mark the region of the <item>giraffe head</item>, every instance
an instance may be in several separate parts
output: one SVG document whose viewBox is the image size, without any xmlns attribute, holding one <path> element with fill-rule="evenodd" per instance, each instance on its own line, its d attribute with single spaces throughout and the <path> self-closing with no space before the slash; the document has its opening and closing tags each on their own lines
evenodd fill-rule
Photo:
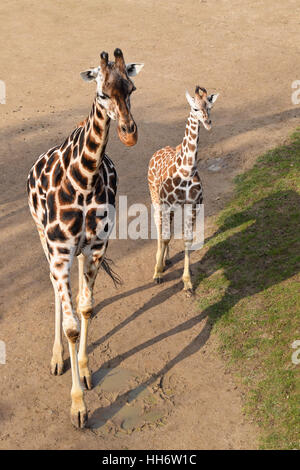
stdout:
<svg viewBox="0 0 300 470">
<path fill-rule="evenodd" d="M 137 127 L 135 122 L 131 113 L 130 97 L 132 92 L 136 89 L 133 82 L 130 77 L 133 77 L 139 73 L 144 64 L 138 63 L 125 64 L 123 54 L 121 50 L 117 48 L 114 52 L 115 62 L 108 61 L 108 55 L 105 51 L 100 54 L 100 66 L 93 68 L 81 73 L 81 77 L 86 81 L 95 81 L 97 86 L 97 101 L 106 111 L 110 119 L 118 121 L 118 134 L 121 142 L 127 146 L 132 146 L 136 144 L 137 140 Z"/>
<path fill-rule="evenodd" d="M 211 129 L 210 111 L 213 106 L 213 104 L 216 100 L 220 94 L 215 94 L 207 95 L 206 89 L 196 85 L 195 93 L 195 97 L 193 99 L 186 90 L 186 96 L 187 100 L 191 107 L 192 112 L 196 117 L 203 125 L 207 130 Z"/>
</svg>

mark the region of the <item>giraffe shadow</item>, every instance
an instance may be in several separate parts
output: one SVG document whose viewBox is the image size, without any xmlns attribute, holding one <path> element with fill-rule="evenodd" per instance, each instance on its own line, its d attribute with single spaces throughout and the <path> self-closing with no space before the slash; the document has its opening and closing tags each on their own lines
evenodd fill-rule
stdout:
<svg viewBox="0 0 300 470">
<path fill-rule="evenodd" d="M 165 289 L 160 286 L 157 286 L 159 290 L 155 296 L 145 303 L 131 315 L 104 335 L 91 343 L 88 347 L 88 354 L 90 354 L 102 344 L 109 340 L 115 334 L 139 317 L 156 306 L 161 304 L 174 295 L 180 292 L 184 286 L 182 280 L 174 285 L 169 286 Z M 105 307 L 109 306 L 134 294 L 139 293 L 156 286 L 156 284 L 152 281 L 150 282 L 138 287 L 106 299 L 97 304 L 94 309 L 93 317 L 94 319 L 101 310 Z M 165 274 L 163 286 L 171 282 L 180 278 L 182 275 L 183 268 L 179 268 Z M 173 266 L 183 260 L 183 252 L 180 252 L 169 258 Z M 64 361 L 64 373 L 70 369 L 70 359 L 66 358 Z M 197 262 L 191 265 L 191 269 L 197 266 Z M 95 386 L 95 380 L 93 377 L 93 383 Z M 105 368 L 105 364 L 101 367 Z"/>
<path fill-rule="evenodd" d="M 85 106 L 75 107 L 55 113 L 51 112 L 23 121 L 21 112 L 15 116 L 19 119 L 15 124 L 4 127 L 0 130 L 0 137 L 3 137 L 2 159 L 0 177 L 0 185 L 6 189 L 1 192 L 0 203 L 2 211 L 0 222 L 2 228 L 12 227 L 3 257 L 3 263 L 12 274 L 15 282 L 19 284 L 19 291 L 29 290 L 34 281 L 37 295 L 43 293 L 48 285 L 51 292 L 46 264 L 37 234 L 28 212 L 27 203 L 18 208 L 20 201 L 26 201 L 25 183 L 30 167 L 39 155 L 48 148 L 63 141 L 73 128 L 75 123 L 80 121 L 89 112 L 89 103 Z M 181 116 L 178 120 L 170 122 L 153 122 L 145 121 L 143 108 L 135 107 L 136 118 L 139 125 L 140 139 L 137 145 L 129 150 L 122 147 L 115 133 L 111 131 L 108 152 L 117 163 L 118 174 L 121 175 L 119 193 L 128 194 L 128 203 L 136 202 L 136 194 L 132 189 L 133 185 L 132 174 L 138 181 L 145 180 L 149 158 L 158 148 L 167 145 L 177 145 L 183 135 L 186 115 L 181 105 L 173 108 L 173 112 Z M 300 115 L 300 109 L 294 107 L 284 111 L 257 116 L 256 109 L 267 109 L 265 102 L 259 102 L 250 109 L 255 109 L 251 115 L 247 106 L 241 106 L 232 114 L 227 104 L 214 110 L 215 127 L 219 132 L 201 134 L 201 147 L 198 154 L 206 154 L 208 146 L 222 142 L 229 138 L 276 123 L 283 123 Z M 133 243 L 122 252 L 122 240 L 118 240 L 118 256 L 122 257 L 125 251 L 135 255 L 148 242 L 143 240 L 138 243 Z M 235 144 L 235 152 L 240 155 L 249 150 L 255 138 L 255 145 L 259 148 L 260 142 L 254 134 L 252 143 Z M 14 285 L 8 280 L 4 269 L 0 281 L 8 293 L 8 297 L 12 297 Z M 146 183 L 144 190 L 140 191 L 138 198 L 141 203 L 150 202 Z M 26 263 L 21 271 L 14 261 L 15 257 L 30 259 L 31 263 Z M 14 154 L 23 156 L 13 160 L 15 164 L 6 164 L 11 161 L 11 148 L 14 148 Z M 210 205 L 209 214 L 213 215 L 220 207 L 216 205 Z M 23 224 L 22 230 L 14 230 L 19 224 Z M 31 134 L 37 129 L 46 129 L 36 134 Z M 116 249 L 116 245 L 111 244 L 109 250 Z M 17 208 L 11 210 L 14 202 Z M 7 202 L 12 206 L 6 209 Z M 230 122 L 225 120 L 230 115 Z M 118 161 L 113 157 L 118 155 Z M 147 139 L 151 134 L 151 140 Z"/>
<path fill-rule="evenodd" d="M 1 183 L 6 190 L 1 192 L 0 205 L 25 199 L 25 181 L 30 167 L 38 155 L 44 150 L 57 142 L 57 134 L 62 136 L 58 138 L 63 140 L 63 136 L 67 135 L 75 122 L 80 120 L 88 112 L 88 107 L 68 109 L 55 118 L 50 114 L 24 122 L 20 121 L 15 125 L 1 129 L 0 136 L 5 137 L 2 142 L 10 142 L 10 147 L 3 145 L 3 163 L 11 160 L 11 145 L 17 153 L 25 157 L 18 159 L 17 172 L 15 165 L 1 164 L 2 171 L 0 177 Z M 39 239 L 32 222 L 28 223 L 28 208 L 24 205 L 13 212 L 3 214 L 1 221 L 2 228 L 9 225 L 14 228 L 23 222 L 22 230 L 12 230 L 3 258 L 3 264 L 8 268 L 3 273 L 0 280 L 7 293 L 7 297 L 14 297 L 9 294 L 15 290 L 14 284 L 18 283 L 19 292 L 30 290 L 34 282 L 37 296 L 48 288 L 52 299 L 52 290 L 47 272 L 48 268 L 41 249 Z M 119 155 L 118 168 L 118 173 L 125 175 L 121 183 L 121 191 L 129 193 L 129 201 L 135 197 L 131 190 L 133 180 L 127 177 L 130 172 L 140 178 L 145 176 L 149 157 L 157 148 L 165 144 L 176 145 L 183 134 L 185 115 L 177 122 L 144 122 L 142 118 L 142 109 L 137 109 L 137 116 L 141 114 L 140 125 L 140 136 L 151 135 L 153 139 L 142 147 L 138 145 L 130 150 L 130 159 L 126 149 L 121 146 L 116 137 L 114 132 L 111 132 L 108 154 Z M 238 117 L 234 122 L 220 127 L 220 132 L 212 134 L 214 143 L 220 142 L 228 137 L 257 129 L 276 122 L 284 122 L 300 114 L 300 109 L 293 108 L 281 112 L 265 115 L 257 119 L 256 115 L 249 115 L 249 111 L 242 107 L 233 115 Z M 136 257 L 147 241 L 130 245 L 129 252 Z M 31 137 L 32 129 L 40 129 L 45 123 L 49 128 L 48 134 L 41 132 L 35 137 Z M 226 109 L 216 109 L 216 128 L 226 113 Z M 30 259 L 30 263 L 26 263 L 22 270 L 14 261 L 17 257 Z M 149 200 L 147 189 L 139 197 L 141 202 Z M 203 133 L 204 138 L 202 150 L 205 151 L 209 136 Z M 19 139 L 20 127 L 24 127 L 21 135 L 26 137 L 26 142 Z M 7 270 L 12 273 L 14 283 L 6 274 Z M 61 117 L 65 120 L 65 129 L 61 127 Z M 9 187 L 9 181 L 13 181 L 13 193 Z M 238 153 L 248 149 L 236 147 Z M 112 299 L 104 301 L 104 305 L 108 305 Z M 141 162 L 137 169 L 136 161 Z M 68 359 L 65 365 L 68 370 Z M 67 121 L 68 115 L 73 117 Z M 167 275 L 165 281 L 167 283 Z"/>
<path fill-rule="evenodd" d="M 158 294 L 144 304 L 130 316 L 116 326 L 106 334 L 89 344 L 87 350 L 88 354 L 90 354 L 102 344 L 109 340 L 113 335 L 117 333 L 123 328 L 147 311 L 156 306 L 166 301 L 166 300 L 182 290 L 183 286 L 183 282 L 180 282 L 175 285 L 170 286 L 165 289 L 161 289 L 161 285 L 156 287 L 159 289 Z M 95 306 L 91 320 L 95 318 L 102 309 L 128 297 L 152 288 L 156 286 L 155 282 L 151 281 L 143 285 L 129 290 L 103 300 Z M 163 284 L 166 285 L 171 282 L 180 278 L 182 274 L 183 268 L 179 268 L 165 274 Z M 170 257 L 170 267 L 173 266 L 183 260 L 184 256 L 183 252 L 181 251 Z M 70 358 L 66 357 L 64 360 L 63 373 L 67 372 L 71 367 Z M 198 265 L 195 263 L 190 266 L 191 270 Z M 95 386 L 95 380 L 93 377 L 93 383 Z"/>
<path fill-rule="evenodd" d="M 98 346 L 106 341 L 123 328 L 147 311 L 156 306 L 159 305 L 169 298 L 182 290 L 183 284 L 184 283 L 180 282 L 175 285 L 171 285 L 165 289 L 158 285 L 159 292 L 151 299 L 144 304 L 130 316 L 120 323 L 106 334 L 89 345 L 88 350 L 89 354 Z M 105 307 L 117 301 L 125 299 L 125 298 L 152 288 L 157 285 L 152 281 L 151 282 L 104 300 L 97 305 L 94 310 L 94 317 Z M 183 267 L 179 268 L 165 273 L 163 284 L 165 285 L 172 281 L 176 280 L 182 276 Z M 182 251 L 173 255 L 170 259 L 170 266 L 173 266 L 183 260 L 184 255 Z M 191 264 L 191 269 L 197 264 L 198 263 Z"/>
<path fill-rule="evenodd" d="M 101 427 L 119 411 L 125 404 L 147 387 L 153 384 L 176 365 L 198 352 L 205 344 L 210 336 L 211 329 L 215 323 L 242 299 L 263 291 L 291 277 L 300 271 L 299 254 L 300 249 L 299 232 L 299 218 L 300 196 L 293 190 L 278 191 L 258 201 L 250 207 L 225 219 L 223 224 L 215 235 L 216 237 L 232 229 L 237 229 L 247 222 L 253 222 L 245 228 L 214 244 L 205 254 L 200 262 L 193 265 L 201 269 L 201 275 L 195 282 L 195 289 L 203 279 L 222 268 L 228 281 L 228 286 L 221 300 L 211 305 L 195 316 L 176 326 L 153 337 L 104 363 L 95 373 L 95 378 L 99 377 L 99 373 L 103 369 L 118 367 L 127 359 L 157 344 L 163 340 L 195 327 L 207 319 L 192 341 L 183 348 L 179 354 L 165 364 L 162 368 L 136 387 L 118 396 L 116 400 L 108 406 L 96 408 L 91 417 L 92 427 Z M 181 290 L 181 281 L 174 285 L 162 290 L 153 298 L 131 316 L 131 321 L 153 306 L 158 305 Z M 176 278 L 181 270 L 177 270 L 172 273 L 172 279 Z M 99 382 L 95 381 L 94 385 L 96 388 Z M 280 238 L 277 233 L 283 233 Z"/>
</svg>

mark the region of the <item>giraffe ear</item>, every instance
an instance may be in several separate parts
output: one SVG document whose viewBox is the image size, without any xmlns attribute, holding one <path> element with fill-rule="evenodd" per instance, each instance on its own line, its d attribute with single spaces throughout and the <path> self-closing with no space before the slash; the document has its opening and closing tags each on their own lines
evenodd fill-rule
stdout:
<svg viewBox="0 0 300 470">
<path fill-rule="evenodd" d="M 144 66 L 144 64 L 142 63 L 129 63 L 131 64 L 126 64 L 126 67 L 127 73 L 129 77 L 133 77 L 137 75 L 140 72 Z"/>
<path fill-rule="evenodd" d="M 192 98 L 188 92 L 187 90 L 186 93 L 186 98 L 189 104 L 192 108 L 196 108 L 197 107 L 195 102 L 194 98 Z"/>
<path fill-rule="evenodd" d="M 207 97 L 208 101 L 212 104 L 216 101 L 219 95 L 219 93 L 215 94 L 212 94 Z"/>
<path fill-rule="evenodd" d="M 88 82 L 91 81 L 95 80 L 99 72 L 99 68 L 97 66 L 96 68 L 92 68 L 87 70 L 80 73 L 80 75 L 83 80 Z"/>
</svg>

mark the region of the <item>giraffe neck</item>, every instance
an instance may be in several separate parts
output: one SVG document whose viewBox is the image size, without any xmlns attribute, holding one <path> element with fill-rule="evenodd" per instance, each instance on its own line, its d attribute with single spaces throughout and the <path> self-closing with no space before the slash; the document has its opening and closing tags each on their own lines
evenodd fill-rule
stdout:
<svg viewBox="0 0 300 470">
<path fill-rule="evenodd" d="M 73 179 L 79 185 L 81 189 L 89 190 L 94 186 L 99 174 L 99 169 L 101 165 L 107 144 L 110 124 L 110 119 L 107 114 L 105 109 L 102 108 L 95 97 L 91 111 L 88 117 L 74 135 L 73 140 L 73 153 L 70 168 L 70 174 Z"/>
<path fill-rule="evenodd" d="M 184 138 L 181 146 L 181 150 L 182 162 L 180 165 L 180 169 L 184 177 L 192 176 L 195 171 L 197 167 L 197 163 L 198 143 L 200 126 L 198 120 L 195 116 L 192 111 L 191 111 L 187 121 Z"/>
</svg>

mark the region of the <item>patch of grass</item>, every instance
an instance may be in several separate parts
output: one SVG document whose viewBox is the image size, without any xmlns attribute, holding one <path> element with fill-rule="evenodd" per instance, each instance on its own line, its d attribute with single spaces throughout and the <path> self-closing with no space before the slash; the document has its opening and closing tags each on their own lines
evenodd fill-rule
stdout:
<svg viewBox="0 0 300 470">
<path fill-rule="evenodd" d="M 293 134 L 289 143 L 268 152 L 260 158 L 252 169 L 236 178 L 236 190 L 233 199 L 216 219 L 216 234 L 206 243 L 197 282 L 197 291 L 200 299 L 199 308 L 209 316 L 213 325 L 213 329 L 220 337 L 221 349 L 231 368 L 240 377 L 246 392 L 245 410 L 261 425 L 261 449 L 299 449 L 300 417 L 299 409 L 300 395 L 299 365 L 293 364 L 291 358 L 293 351 L 291 344 L 300 337 L 299 325 L 300 309 L 299 283 L 300 259 L 300 129 Z"/>
</svg>

